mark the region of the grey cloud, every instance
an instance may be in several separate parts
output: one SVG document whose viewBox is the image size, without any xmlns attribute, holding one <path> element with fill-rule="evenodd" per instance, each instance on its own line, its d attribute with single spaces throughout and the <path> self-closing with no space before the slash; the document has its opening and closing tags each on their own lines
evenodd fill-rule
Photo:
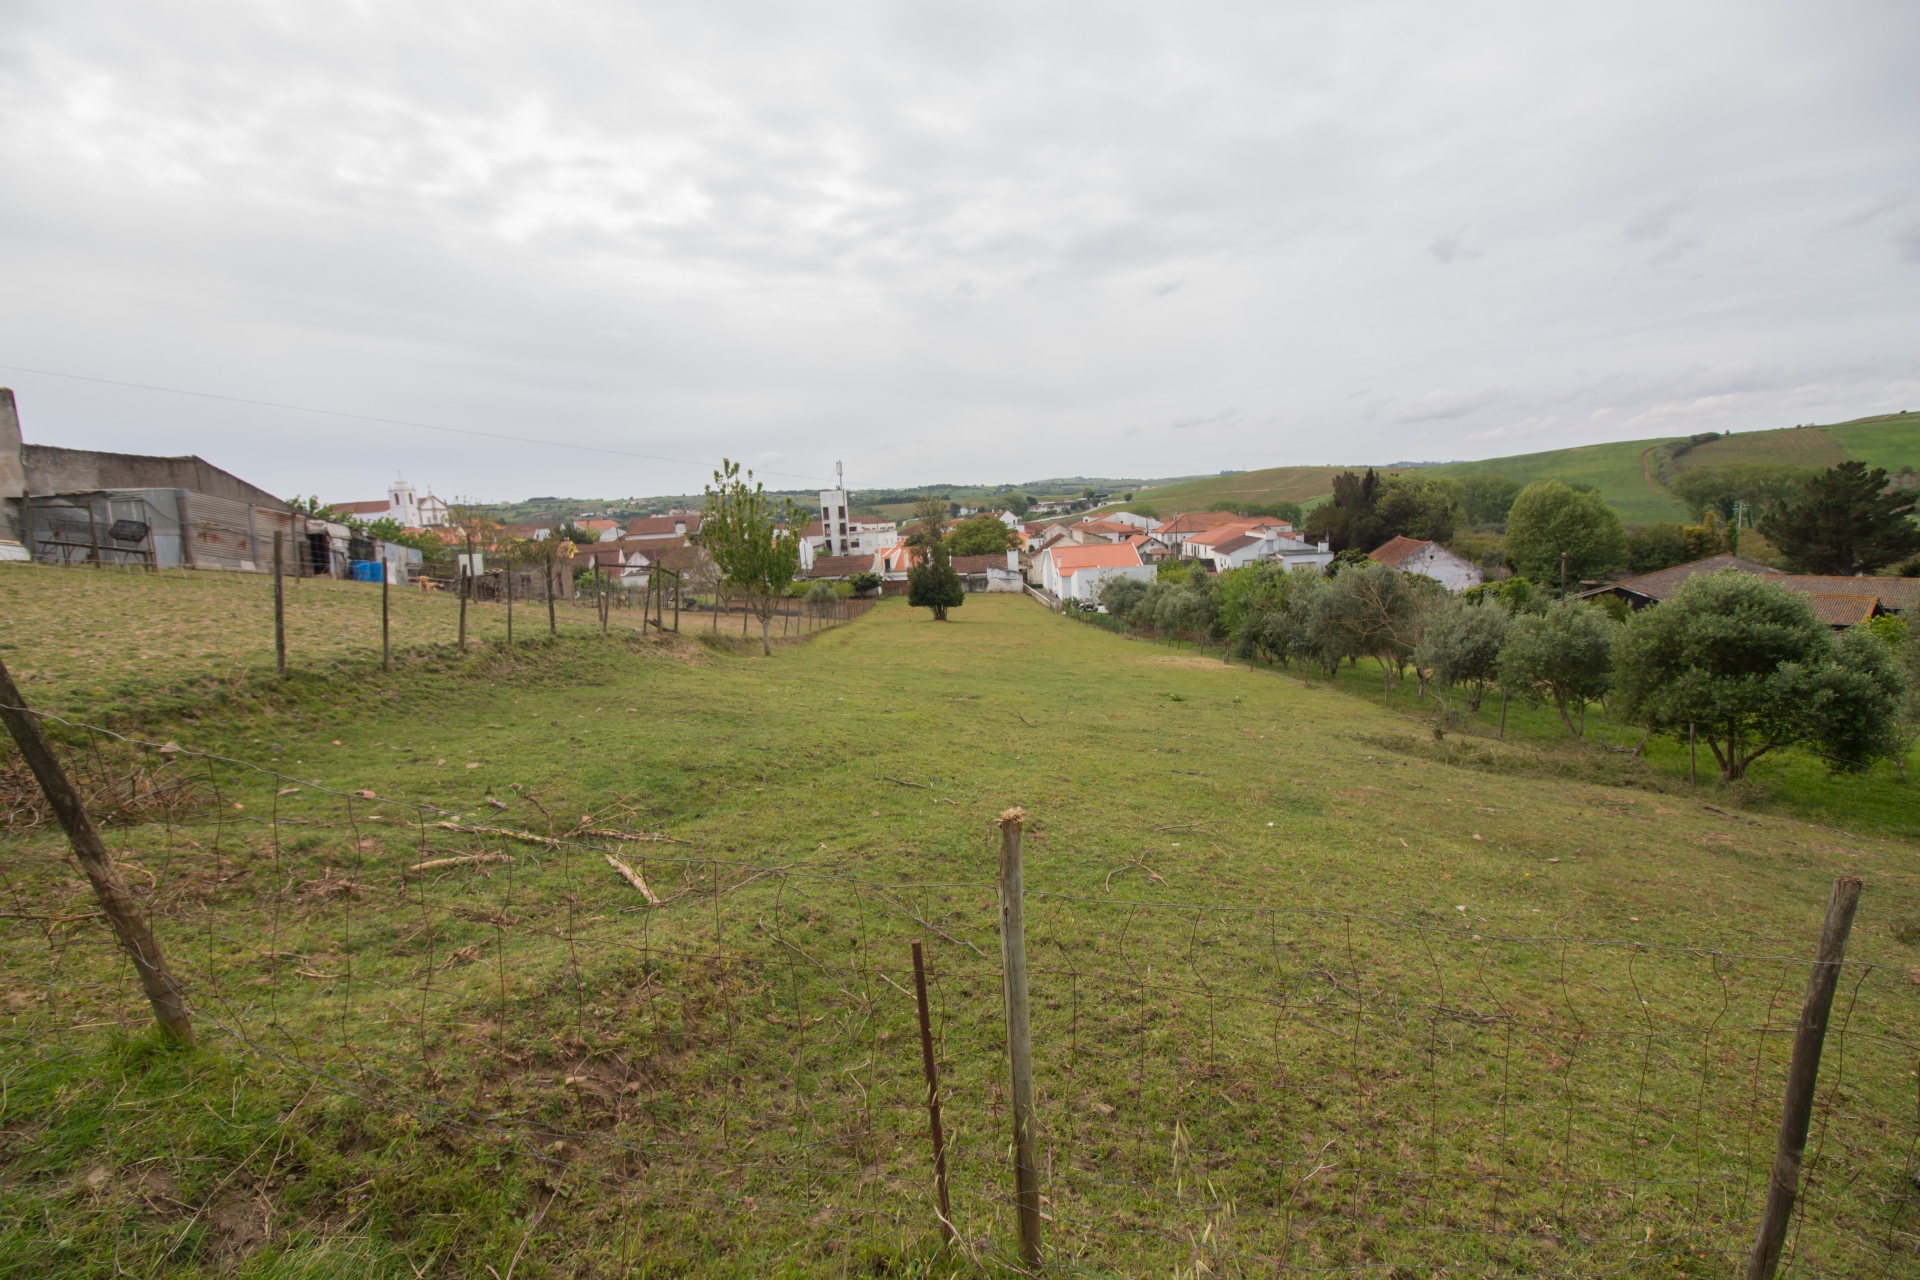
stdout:
<svg viewBox="0 0 1920 1280">
<path fill-rule="evenodd" d="M 1435 239 L 1429 246 L 1429 252 L 1437 262 L 1445 265 L 1461 259 L 1468 260 L 1476 259 L 1482 256 L 1482 251 L 1466 244 L 1462 236 L 1454 235 Z"/>
<path fill-rule="evenodd" d="M 1226 425 L 1237 420 L 1239 411 L 1235 408 L 1228 408 L 1214 414 L 1177 419 L 1167 424 L 1174 430 L 1188 430 L 1201 427 Z"/>
<path fill-rule="evenodd" d="M 1920 218 L 1906 224 L 1895 233 L 1894 238 L 1901 260 L 1910 263 L 1920 263 Z"/>
<path fill-rule="evenodd" d="M 1255 447 L 1293 463 L 1459 454 L 1465 440 L 1579 443 L 1628 433 L 1790 423 L 1911 402 L 1920 301 L 1887 255 L 1920 262 L 1920 227 L 1881 203 L 1920 166 L 1920 87 L 1903 63 L 1920 41 L 1920 9 L 1872 0 L 1837 15 L 1766 0 L 1738 11 L 1630 0 L 1604 10 L 1367 0 L 1346 7 L 1040 8 L 994 0 L 913 7 L 518 5 L 191 9 L 19 0 L 0 51 L 1 362 L 700 459 L 786 455 L 782 471 L 826 474 L 838 458 L 867 485 L 1043 472 L 1184 472 L 1240 466 Z M 315 451 L 309 419 L 1 373 L 19 391 L 29 439 L 206 455 L 274 489 L 352 496 L 399 470 L 441 491 L 501 497 L 579 487 L 578 457 L 532 447 L 449 447 L 445 436 L 342 425 Z M 697 491 L 703 470 L 611 461 L 589 473 L 613 492 Z M 1174 458 L 1163 430 L 1116 431 L 1113 422 L 1186 423 Z M 1250 433 L 1200 428 L 1276 418 L 1287 426 Z M 1810 232 L 1860 218 L 1870 240 Z"/>
<path fill-rule="evenodd" d="M 1405 424 L 1461 418 L 1488 408 L 1509 402 L 1512 398 L 1511 392 L 1503 388 L 1491 387 L 1476 392 L 1458 393 L 1442 390 L 1432 391 L 1422 396 L 1395 418 L 1396 422 Z"/>
<path fill-rule="evenodd" d="M 1628 220 L 1625 230 L 1626 239 L 1632 242 L 1655 241 L 1665 239 L 1672 230 L 1674 221 L 1687 204 L 1684 200 L 1673 198 L 1658 203 L 1642 210 Z"/>
</svg>

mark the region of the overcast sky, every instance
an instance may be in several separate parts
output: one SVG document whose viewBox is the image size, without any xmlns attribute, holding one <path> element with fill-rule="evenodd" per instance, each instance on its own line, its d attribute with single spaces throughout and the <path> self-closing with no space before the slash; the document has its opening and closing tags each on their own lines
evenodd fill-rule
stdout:
<svg viewBox="0 0 1920 1280">
<path fill-rule="evenodd" d="M 845 467 L 854 486 L 1022 480 L 1056 474 L 1151 476 L 1288 464 L 1472 458 L 1613 439 L 1827 421 L 1920 405 L 1920 4 L 1822 3 L 1395 4 L 691 3 L 118 3 L 0 0 L 0 364 L 534 438 L 526 445 L 6 371 L 30 442 L 202 456 L 276 492 L 376 498 L 396 470 L 445 496 L 622 495 L 695 490 L 723 453 L 784 487 Z"/>
</svg>

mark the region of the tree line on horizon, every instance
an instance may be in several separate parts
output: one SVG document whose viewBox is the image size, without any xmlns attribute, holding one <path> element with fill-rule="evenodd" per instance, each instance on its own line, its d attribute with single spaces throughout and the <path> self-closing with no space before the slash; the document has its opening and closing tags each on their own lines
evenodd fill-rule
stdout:
<svg viewBox="0 0 1920 1280">
<path fill-rule="evenodd" d="M 1662 521 L 1629 529 L 1592 486 L 1546 479 L 1523 487 L 1505 476 L 1442 477 L 1346 471 L 1334 479 L 1332 496 L 1307 513 L 1303 526 L 1309 536 L 1327 539 L 1335 552 L 1367 553 L 1398 536 L 1443 543 L 1485 567 L 1506 567 L 1537 582 L 1557 582 L 1564 568 L 1569 583 L 1623 569 L 1649 572 L 1724 552 L 1738 553 L 1742 527 L 1754 528 L 1788 567 L 1799 572 L 1850 576 L 1898 566 L 1906 576 L 1920 576 L 1920 528 L 1914 521 L 1916 491 L 1890 487 L 1888 471 L 1851 460 L 1820 472 L 1771 464 L 1726 464 L 1683 473 L 1671 486 L 1695 515 L 1694 526 Z"/>
</svg>

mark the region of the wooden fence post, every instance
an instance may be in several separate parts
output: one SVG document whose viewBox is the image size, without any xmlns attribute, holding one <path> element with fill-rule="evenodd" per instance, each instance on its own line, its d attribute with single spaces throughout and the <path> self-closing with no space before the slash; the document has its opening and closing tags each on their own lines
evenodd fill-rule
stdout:
<svg viewBox="0 0 1920 1280">
<path fill-rule="evenodd" d="M 274 534 L 274 629 L 277 673 L 283 678 L 287 673 L 284 621 L 284 595 L 282 565 L 282 533 L 278 530 Z"/>
<path fill-rule="evenodd" d="M 194 1040 L 190 1017 L 181 989 L 166 966 L 164 956 L 134 896 L 125 887 L 78 794 L 58 762 L 39 725 L 20 694 L 4 664 L 0 660 L 0 714 L 66 832 L 71 846 L 93 888 L 103 912 L 130 956 L 164 1036 L 180 1045 L 191 1046 Z"/>
<path fill-rule="evenodd" d="M 1025 812 L 1016 806 L 1000 814 L 1001 844 L 999 895 L 1004 997 L 1010 1065 L 1014 1139 L 1016 1204 L 1021 1257 L 1028 1266 L 1037 1267 L 1041 1259 L 1041 1227 L 1033 1089 L 1028 982 L 1024 932 L 1022 860 L 1022 828 Z"/>
<path fill-rule="evenodd" d="M 911 944 L 919 1024 L 923 1054 L 923 1070 L 927 1085 L 927 1106 L 929 1114 L 939 1218 L 943 1239 L 951 1241 L 957 1237 L 951 1220 L 944 1138 L 940 1107 L 937 1066 L 931 1033 L 929 1006 L 924 966 L 922 943 L 916 940 Z"/>
<path fill-rule="evenodd" d="M 468 601 L 473 573 L 473 539 L 470 527 L 466 534 L 467 555 L 460 571 L 460 590 L 459 629 L 458 647 L 463 654 L 467 649 L 467 619 Z"/>
<path fill-rule="evenodd" d="M 1798 1192 L 1802 1158 L 1809 1130 L 1824 1039 L 1835 992 L 1863 882 L 1858 877 L 1844 876 L 1835 880 L 1794 1041 L 1776 1148 L 1761 1225 L 1746 1271 L 1747 1280 L 1772 1280 L 1776 1272 Z"/>
<path fill-rule="evenodd" d="M 545 568 L 545 590 L 550 626 L 550 636 L 557 636 L 557 618 L 555 608 L 553 589 L 553 581 L 556 571 L 555 547 L 550 546 Z"/>
</svg>

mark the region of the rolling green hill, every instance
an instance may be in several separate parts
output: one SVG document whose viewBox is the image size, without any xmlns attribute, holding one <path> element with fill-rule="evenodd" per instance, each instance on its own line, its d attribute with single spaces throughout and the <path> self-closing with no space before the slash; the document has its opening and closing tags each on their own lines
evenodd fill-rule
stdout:
<svg viewBox="0 0 1920 1280">
<path fill-rule="evenodd" d="M 1653 479 L 1654 450 L 1676 442 L 1668 439 L 1608 443 L 1424 468 L 1428 474 L 1458 478 L 1496 472 L 1524 485 L 1546 479 L 1590 485 L 1629 523 L 1682 519 L 1687 509 Z"/>
<path fill-rule="evenodd" d="M 1203 478 L 1136 493 L 1136 504 L 1148 504 L 1165 513 L 1182 510 L 1235 509 L 1246 504 L 1268 504 L 1280 501 L 1295 501 L 1307 506 L 1331 493 L 1332 479 L 1347 467 L 1291 466 L 1271 468 Z"/>
<path fill-rule="evenodd" d="M 1660 477 L 1699 467 L 1735 463 L 1777 463 L 1816 469 L 1855 459 L 1896 472 L 1903 466 L 1920 467 L 1920 413 L 1904 412 L 1863 418 L 1829 426 L 1809 426 L 1736 433 L 1698 444 L 1672 457 L 1673 446 L 1685 444 L 1685 436 L 1615 442 L 1423 467 L 1426 474 L 1454 478 L 1497 473 L 1524 484 L 1547 479 L 1590 485 L 1630 524 L 1686 518 L 1686 508 L 1663 487 Z M 1180 510 L 1233 509 L 1245 504 L 1290 500 L 1308 507 L 1330 494 L 1332 477 L 1349 468 L 1296 466 L 1271 468 L 1184 482 L 1138 493 L 1136 498 L 1165 514 Z"/>
<path fill-rule="evenodd" d="M 1684 518 L 1686 508 L 1666 491 L 1661 480 L 1678 472 L 1731 463 L 1769 463 L 1821 469 L 1855 459 L 1896 472 L 1903 466 L 1920 466 L 1920 413 L 1898 413 L 1862 418 L 1830 426 L 1808 426 L 1727 434 L 1674 454 L 1673 447 L 1685 443 L 1684 438 L 1656 439 L 1612 443 L 1426 468 L 1430 474 L 1459 477 L 1497 472 L 1524 484 L 1549 478 L 1592 485 L 1628 523 Z"/>
</svg>

